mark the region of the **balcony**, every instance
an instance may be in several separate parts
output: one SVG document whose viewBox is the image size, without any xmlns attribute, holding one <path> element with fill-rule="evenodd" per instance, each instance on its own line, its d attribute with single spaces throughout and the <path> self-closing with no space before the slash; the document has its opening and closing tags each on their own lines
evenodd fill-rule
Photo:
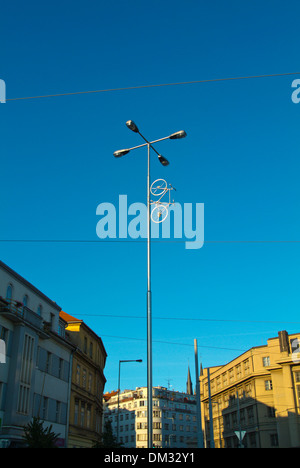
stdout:
<svg viewBox="0 0 300 468">
<path fill-rule="evenodd" d="M 42 339 L 49 338 L 49 335 L 44 328 L 44 323 L 42 317 L 37 314 L 27 307 L 21 303 L 17 301 L 8 301 L 0 297 L 0 315 L 15 323 L 23 323 L 29 326 L 35 330 Z"/>
</svg>

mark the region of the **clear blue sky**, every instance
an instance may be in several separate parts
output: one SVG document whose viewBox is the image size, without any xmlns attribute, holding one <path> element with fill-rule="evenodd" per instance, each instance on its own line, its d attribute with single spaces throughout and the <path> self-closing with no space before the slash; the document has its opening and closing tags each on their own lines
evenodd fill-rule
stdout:
<svg viewBox="0 0 300 468">
<path fill-rule="evenodd" d="M 127 194 L 129 203 L 145 202 L 146 150 L 140 150 L 118 160 L 112 156 L 115 150 L 142 143 L 139 137 L 126 128 L 125 122 L 132 118 L 149 139 L 157 139 L 183 128 L 188 136 L 185 140 L 163 142 L 157 147 L 172 163 L 165 169 L 153 157 L 152 178 L 164 177 L 177 188 L 176 202 L 205 203 L 205 244 L 200 250 L 186 250 L 183 243 L 154 243 L 152 253 L 153 326 L 153 384 L 172 387 L 176 390 L 185 390 L 188 364 L 195 384 L 193 342 L 197 337 L 200 357 L 204 367 L 226 363 L 250 347 L 263 344 L 280 330 L 299 333 L 299 264 L 300 244 L 295 242 L 239 242 L 244 241 L 300 241 L 299 135 L 300 107 L 291 101 L 292 81 L 300 75 L 117 91 L 36 99 L 8 101 L 13 98 L 233 77 L 299 72 L 299 1 L 268 0 L 165 1 L 18 1 L 3 2 L 1 9 L 1 47 L 0 76 L 7 84 L 7 103 L 0 105 L 1 140 L 0 239 L 96 240 L 97 206 L 103 202 L 117 203 L 119 194 Z M 144 359 L 143 364 L 128 364 L 122 368 L 122 389 L 146 385 L 146 322 L 145 318 L 146 310 L 146 243 L 16 243 L 0 242 L 0 258 L 57 302 L 68 313 L 82 319 L 103 338 L 108 355 L 105 373 L 107 380 L 106 391 L 117 389 L 118 359 Z M 173 317 L 198 320 L 169 320 Z"/>
</svg>

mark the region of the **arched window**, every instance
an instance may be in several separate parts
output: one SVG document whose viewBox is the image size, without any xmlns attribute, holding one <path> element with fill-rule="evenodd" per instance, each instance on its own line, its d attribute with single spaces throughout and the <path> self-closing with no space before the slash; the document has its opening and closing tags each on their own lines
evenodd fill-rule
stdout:
<svg viewBox="0 0 300 468">
<path fill-rule="evenodd" d="M 6 296 L 6 300 L 11 301 L 12 299 L 12 286 L 10 283 L 7 288 Z"/>
</svg>

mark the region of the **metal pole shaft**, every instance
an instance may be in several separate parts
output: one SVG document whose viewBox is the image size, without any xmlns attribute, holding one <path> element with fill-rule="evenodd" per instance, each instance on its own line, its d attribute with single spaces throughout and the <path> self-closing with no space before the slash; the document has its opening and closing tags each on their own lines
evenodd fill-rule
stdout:
<svg viewBox="0 0 300 468">
<path fill-rule="evenodd" d="M 241 448 L 243 447 L 242 440 L 241 423 L 240 412 L 240 408 L 239 397 L 238 390 L 236 390 L 237 406 L 238 425 L 239 427 L 239 448 Z"/>
<path fill-rule="evenodd" d="M 117 441 L 119 444 L 119 410 L 120 392 L 120 375 L 121 361 L 119 361 L 119 365 L 118 382 L 118 397 L 117 414 Z"/>
<path fill-rule="evenodd" d="M 153 444 L 153 425 L 152 402 L 152 317 L 151 294 L 151 235 L 150 212 L 150 145 L 148 142 L 148 160 L 147 183 L 147 404 L 148 402 L 147 411 L 148 441 L 148 448 L 152 448 Z"/>
</svg>

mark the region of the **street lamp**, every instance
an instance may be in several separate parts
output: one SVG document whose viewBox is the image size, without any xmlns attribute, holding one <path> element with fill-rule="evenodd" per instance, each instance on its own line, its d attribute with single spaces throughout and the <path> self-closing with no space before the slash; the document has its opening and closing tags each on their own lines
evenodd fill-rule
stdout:
<svg viewBox="0 0 300 468">
<path fill-rule="evenodd" d="M 137 359 L 139 360 L 119 360 L 119 365 L 118 382 L 118 398 L 117 415 L 117 441 L 119 444 L 119 405 L 120 387 L 120 379 L 121 367 L 121 363 L 132 362 L 137 362 L 141 363 L 142 361 L 142 359 Z"/>
<path fill-rule="evenodd" d="M 148 435 L 148 448 L 152 448 L 152 430 L 153 426 L 152 419 L 153 421 L 152 406 L 152 317 L 151 294 L 151 245 L 150 247 L 151 237 L 150 210 L 150 147 L 158 156 L 159 162 L 164 166 L 169 165 L 169 161 L 160 154 L 153 146 L 153 144 L 167 139 L 180 139 L 186 137 L 186 132 L 183 130 L 176 132 L 168 136 L 150 142 L 141 134 L 136 124 L 132 120 L 128 120 L 125 125 L 134 132 L 139 134 L 146 143 L 134 147 L 120 150 L 113 153 L 116 158 L 121 157 L 127 154 L 131 151 L 135 149 L 147 146 L 148 154 L 147 188 L 147 399 L 148 409 L 147 413 Z"/>
</svg>

